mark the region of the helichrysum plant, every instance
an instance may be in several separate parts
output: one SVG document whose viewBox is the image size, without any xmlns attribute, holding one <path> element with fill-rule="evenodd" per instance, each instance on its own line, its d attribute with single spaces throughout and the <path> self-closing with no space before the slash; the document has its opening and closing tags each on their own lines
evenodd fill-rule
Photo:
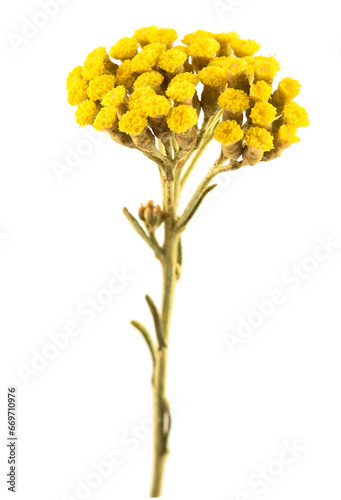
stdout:
<svg viewBox="0 0 341 500">
<path fill-rule="evenodd" d="M 105 47 L 96 48 L 86 58 L 82 66 L 75 67 L 69 74 L 67 80 L 68 103 L 76 107 L 76 120 L 80 127 L 91 125 L 97 130 L 108 133 L 115 142 L 128 148 L 138 150 L 156 164 L 161 181 L 162 203 L 158 205 L 151 201 L 142 204 L 135 217 L 124 207 L 124 213 L 130 223 L 151 249 L 162 265 L 163 275 L 162 303 L 158 308 L 150 296 L 145 297 L 152 315 L 155 329 L 154 336 L 140 322 L 132 321 L 132 325 L 141 333 L 149 349 L 153 362 L 154 426 L 154 458 L 151 497 L 161 496 L 171 423 L 170 407 L 166 395 L 167 356 L 170 338 L 170 327 L 174 294 L 177 282 L 181 276 L 182 260 L 181 236 L 205 197 L 216 185 L 210 183 L 218 174 L 278 158 L 287 148 L 300 141 L 296 130 L 309 124 L 307 111 L 294 101 L 300 90 L 300 83 L 289 77 L 281 79 L 275 89 L 273 82 L 281 67 L 274 56 L 257 55 L 261 45 L 251 39 L 244 40 L 235 32 L 217 34 L 201 30 L 187 35 L 180 42 L 176 30 L 153 26 L 139 29 L 130 37 L 122 38 L 107 51 Z M 195 191 L 183 212 L 178 214 L 179 200 L 184 186 L 205 149 L 213 138 L 218 143 L 220 154 Z M 163 235 L 162 242 L 159 235 L 161 227 Z"/>
</svg>

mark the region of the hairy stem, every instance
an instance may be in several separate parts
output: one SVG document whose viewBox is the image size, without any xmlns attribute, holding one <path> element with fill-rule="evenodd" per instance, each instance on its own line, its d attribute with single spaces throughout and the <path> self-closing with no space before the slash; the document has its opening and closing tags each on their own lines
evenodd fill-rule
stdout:
<svg viewBox="0 0 341 500">
<path fill-rule="evenodd" d="M 151 497 L 156 498 L 161 496 L 163 482 L 165 469 L 165 464 L 168 453 L 168 442 L 170 427 L 170 412 L 168 402 L 166 396 L 166 379 L 167 369 L 168 343 L 175 288 L 177 279 L 178 253 L 179 237 L 174 230 L 176 220 L 177 202 L 176 183 L 171 175 L 163 179 L 164 197 L 164 209 L 167 214 L 165 224 L 164 257 L 162 262 L 163 274 L 163 284 L 161 314 L 161 325 L 164 342 L 164 346 L 159 346 L 156 355 L 153 391 L 154 389 L 154 462 L 151 492 Z"/>
</svg>

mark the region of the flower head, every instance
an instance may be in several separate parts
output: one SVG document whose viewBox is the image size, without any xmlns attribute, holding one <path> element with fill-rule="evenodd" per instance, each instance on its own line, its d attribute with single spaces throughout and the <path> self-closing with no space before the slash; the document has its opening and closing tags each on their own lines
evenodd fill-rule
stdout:
<svg viewBox="0 0 341 500">
<path fill-rule="evenodd" d="M 270 132 L 269 132 L 264 128 L 259 127 L 255 126 L 257 127 L 252 127 L 247 130 L 245 134 L 245 144 L 248 146 L 265 152 L 273 149 L 273 137 Z"/>
<path fill-rule="evenodd" d="M 184 105 L 179 105 L 171 110 L 167 120 L 168 125 L 170 129 L 176 133 L 183 133 L 198 123 L 198 116 L 196 110 L 192 106 Z"/>
<path fill-rule="evenodd" d="M 220 47 L 219 43 L 213 38 L 203 37 L 197 37 L 190 45 L 189 49 L 189 53 L 192 57 L 203 58 L 207 58 L 211 59 L 216 53 Z"/>
<path fill-rule="evenodd" d="M 220 46 L 219 55 L 224 56 L 230 56 L 232 52 L 231 49 L 231 43 L 232 41 L 240 38 L 239 34 L 235 32 L 230 32 L 226 33 L 217 33 L 213 34 L 214 39 L 218 42 Z"/>
<path fill-rule="evenodd" d="M 218 100 L 218 103 L 221 108 L 231 111 L 235 113 L 239 113 L 245 111 L 250 107 L 249 102 L 249 96 L 242 90 L 230 88 L 222 92 Z"/>
<path fill-rule="evenodd" d="M 71 106 L 77 105 L 86 99 L 87 99 L 87 95 L 88 85 L 87 81 L 82 78 L 78 78 L 69 86 L 68 91 L 68 101 Z"/>
<path fill-rule="evenodd" d="M 238 162 L 241 155 L 243 165 L 254 165 L 262 160 L 267 161 L 276 158 L 291 144 L 298 142 L 297 128 L 309 125 L 309 119 L 306 110 L 293 101 L 300 91 L 300 84 L 292 78 L 281 79 L 276 90 L 271 86 L 280 66 L 275 57 L 255 55 L 261 46 L 253 40 L 240 38 L 239 34 L 233 31 L 226 33 L 214 33 L 200 29 L 184 36 L 182 44 L 175 29 L 151 26 L 138 29 L 131 36 L 120 39 L 113 45 L 108 54 L 106 47 L 98 47 L 88 54 L 83 65 L 77 66 L 67 75 L 67 101 L 76 108 L 76 120 L 81 127 L 90 124 L 97 130 L 107 131 L 117 143 L 150 152 L 150 156 L 164 162 L 163 155 L 175 161 L 182 158 L 184 152 L 200 146 L 200 141 L 205 135 L 206 130 L 222 144 L 221 153 L 225 159 Z M 201 130 L 196 126 L 202 115 Z"/>
<path fill-rule="evenodd" d="M 153 89 L 159 87 L 162 83 L 164 79 L 164 77 L 160 72 L 153 70 L 151 70 L 144 73 L 143 73 L 135 80 L 134 84 L 134 88 L 135 90 L 139 88 L 146 87 L 150 87 Z"/>
<path fill-rule="evenodd" d="M 256 81 L 260 80 L 264 80 L 268 83 L 272 83 L 273 80 L 277 73 L 280 69 L 280 65 L 277 61 L 274 56 L 267 57 L 261 56 L 257 56 L 248 61 L 250 67 L 253 71 Z"/>
<path fill-rule="evenodd" d="M 93 101 L 88 99 L 80 103 L 77 108 L 76 113 L 76 122 L 82 127 L 88 125 L 92 125 L 100 109 L 98 105 Z"/>
<path fill-rule="evenodd" d="M 241 75 L 246 73 L 247 65 L 245 60 L 243 59 L 231 56 L 229 57 L 225 57 L 223 61 L 220 63 L 227 74 L 229 79 L 238 77 Z"/>
<path fill-rule="evenodd" d="M 219 86 L 224 87 L 227 82 L 227 76 L 224 70 L 221 68 L 213 66 L 207 66 L 200 71 L 198 75 L 201 81 L 205 85 L 215 87 Z"/>
<path fill-rule="evenodd" d="M 85 80 L 90 80 L 105 73 L 108 65 L 112 64 L 106 51 L 105 47 L 100 47 L 95 49 L 90 53 L 88 55 L 84 63 L 82 71 L 82 75 Z"/>
<path fill-rule="evenodd" d="M 185 35 L 183 39 L 182 40 L 183 43 L 187 45 L 190 45 L 195 41 L 200 38 L 211 38 L 213 37 L 213 33 L 203 30 L 200 29 L 195 32 Z"/>
<path fill-rule="evenodd" d="M 90 99 L 94 101 L 101 100 L 104 95 L 115 86 L 116 78 L 112 75 L 101 75 L 95 77 L 89 82 L 88 91 L 88 95 Z"/>
<path fill-rule="evenodd" d="M 271 95 L 273 91 L 272 87 L 266 82 L 261 80 L 256 83 L 257 84 L 252 84 L 250 90 L 250 98 L 255 102 L 267 102 L 270 98 Z"/>
<path fill-rule="evenodd" d="M 187 55 L 185 52 L 177 50 L 177 48 L 173 48 L 168 50 L 161 55 L 158 62 L 158 67 L 168 72 L 173 73 L 182 66 L 187 59 Z"/>
<path fill-rule="evenodd" d="M 250 116 L 252 123 L 261 127 L 268 127 L 275 118 L 277 114 L 277 109 L 273 106 L 267 102 L 256 102 L 255 106 L 252 108 Z"/>
<path fill-rule="evenodd" d="M 295 128 L 303 127 L 307 127 L 309 124 L 309 119 L 308 114 L 304 107 L 299 106 L 296 102 L 288 102 L 284 107 L 283 114 L 284 124 L 289 125 Z"/>
<path fill-rule="evenodd" d="M 299 94 L 301 85 L 300 85 L 298 81 L 288 77 L 283 79 L 279 82 L 278 89 L 278 94 L 281 99 L 284 103 L 287 103 L 291 101 Z"/>
<path fill-rule="evenodd" d="M 287 145 L 292 145 L 292 144 L 300 142 L 300 139 L 297 135 L 297 129 L 291 126 L 287 125 L 281 125 L 278 131 L 276 138 L 278 142 L 283 143 Z"/>
<path fill-rule="evenodd" d="M 146 103 L 151 97 L 155 97 L 157 95 L 154 90 L 150 87 L 143 87 L 134 91 L 131 95 L 128 100 L 128 106 L 130 110 L 137 109 L 142 109 L 143 107 Z"/>
<path fill-rule="evenodd" d="M 154 26 L 140 28 L 135 31 L 133 36 L 142 47 L 150 43 L 150 37 L 152 32 L 158 30 L 157 26 L 153 25 Z"/>
<path fill-rule="evenodd" d="M 214 134 L 215 139 L 219 142 L 226 146 L 227 146 L 233 143 L 241 140 L 244 134 L 242 129 L 238 123 L 234 120 L 229 120 L 222 122 L 216 127 Z"/>
<path fill-rule="evenodd" d="M 249 40 L 243 40 L 239 38 L 235 38 L 230 40 L 230 44 L 236 56 L 239 57 L 252 56 L 260 49 L 260 45 L 256 42 L 252 40 L 248 39 Z"/>
<path fill-rule="evenodd" d="M 67 78 L 66 85 L 67 90 L 69 89 L 71 85 L 80 79 L 82 79 L 82 73 L 83 67 L 81 66 L 77 66 L 69 73 Z"/>
<path fill-rule="evenodd" d="M 101 104 L 108 107 L 115 106 L 115 107 L 126 102 L 127 100 L 125 87 L 121 85 L 116 87 L 107 93 L 106 93 L 102 99 Z"/>
<path fill-rule="evenodd" d="M 175 42 L 178 36 L 177 31 L 173 29 L 159 28 L 148 31 L 150 32 L 149 33 L 149 42 L 152 43 L 156 43 L 156 42 L 164 44 L 169 45 Z"/>
<path fill-rule="evenodd" d="M 168 115 L 169 111 L 170 111 L 172 106 L 169 100 L 164 96 L 159 95 L 155 95 L 150 97 L 145 103 L 142 108 L 144 113 L 148 116 L 154 118 L 152 117 L 160 116 L 164 115 L 164 116 Z"/>
<path fill-rule="evenodd" d="M 136 135 L 140 135 L 142 131 L 146 128 L 148 124 L 146 115 L 138 109 L 134 109 L 127 112 L 123 116 L 119 122 L 119 130 L 128 134 Z"/>
<path fill-rule="evenodd" d="M 177 83 L 187 82 L 192 84 L 196 86 L 199 82 L 200 80 L 199 76 L 194 74 L 194 73 L 189 72 L 185 72 L 177 75 L 171 80 L 170 85 Z"/>
<path fill-rule="evenodd" d="M 117 108 L 113 106 L 109 106 L 111 107 L 104 107 L 100 110 L 95 119 L 93 123 L 93 127 L 97 130 L 102 131 L 100 130 L 108 129 L 114 127 L 115 124 L 116 126 L 118 121 L 117 112 Z"/>
<path fill-rule="evenodd" d="M 166 94 L 166 95 L 175 101 L 179 102 L 193 97 L 196 91 L 196 87 L 192 83 L 186 82 L 177 82 L 169 84 Z"/>
<path fill-rule="evenodd" d="M 143 48 L 141 52 L 136 55 L 132 60 L 132 64 L 131 68 L 134 73 L 142 73 L 151 70 L 157 66 L 157 63 L 162 52 L 166 51 L 167 48 L 165 44 L 155 43 L 153 44 L 147 45 Z"/>
<path fill-rule="evenodd" d="M 138 41 L 134 38 L 129 38 L 127 37 L 120 40 L 111 48 L 110 52 L 110 56 L 114 59 L 121 60 L 123 61 L 127 59 L 131 59 L 137 54 L 138 50 Z"/>
<path fill-rule="evenodd" d="M 116 84 L 118 85 L 122 85 L 126 87 L 128 87 L 132 85 L 136 78 L 136 74 L 132 71 L 132 61 L 130 60 L 124 60 L 118 68 L 116 72 Z"/>
</svg>

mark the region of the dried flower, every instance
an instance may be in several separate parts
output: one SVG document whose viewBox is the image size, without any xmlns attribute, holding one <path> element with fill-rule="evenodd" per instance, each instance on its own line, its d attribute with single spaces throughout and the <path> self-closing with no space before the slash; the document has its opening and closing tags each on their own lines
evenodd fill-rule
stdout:
<svg viewBox="0 0 341 500">
<path fill-rule="evenodd" d="M 257 102 L 268 102 L 273 91 L 272 86 L 267 83 L 267 82 L 260 80 L 256 83 L 251 85 L 250 92 L 250 101 L 251 105 L 253 105 Z"/>
<path fill-rule="evenodd" d="M 269 103 L 265 102 L 257 102 L 251 111 L 250 116 L 253 124 L 262 127 L 268 127 L 272 123 L 275 118 L 277 114 L 276 108 Z"/>
<path fill-rule="evenodd" d="M 260 45 L 256 42 L 252 40 L 248 39 L 249 40 L 243 40 L 239 38 L 232 38 L 230 41 L 230 45 L 233 50 L 235 55 L 238 57 L 252 56 L 260 49 Z"/>
<path fill-rule="evenodd" d="M 88 93 L 88 82 L 82 78 L 77 78 L 73 83 L 69 84 L 68 93 L 68 100 L 69 104 L 73 106 L 79 104 L 86 99 L 87 99 Z"/>
<path fill-rule="evenodd" d="M 241 140 L 244 136 L 244 132 L 238 123 L 234 120 L 228 120 L 220 123 L 216 128 L 214 134 L 215 139 L 222 144 L 222 151 L 225 157 L 233 160 L 237 160 L 242 154 L 243 148 Z"/>
<path fill-rule="evenodd" d="M 95 77 L 91 80 L 90 80 L 87 93 L 88 93 L 88 97 L 94 101 L 101 100 L 115 85 L 116 77 L 112 75 L 101 75 Z"/>
<path fill-rule="evenodd" d="M 299 106 L 296 102 L 290 102 L 284 106 L 283 115 L 284 124 L 289 125 L 295 128 L 303 127 L 307 127 L 309 125 L 309 121 L 308 114 L 304 107 Z"/>
<path fill-rule="evenodd" d="M 277 158 L 287 149 L 300 141 L 296 129 L 309 125 L 309 119 L 306 110 L 293 101 L 300 91 L 300 84 L 292 78 L 283 78 L 276 89 L 271 88 L 280 66 L 275 57 L 256 55 L 261 46 L 254 40 L 243 40 L 237 32 L 215 33 L 200 29 L 184 36 L 181 43 L 175 29 L 151 26 L 138 29 L 129 37 L 123 38 L 112 46 L 109 55 L 105 47 L 99 47 L 88 54 L 83 65 L 75 67 L 67 76 L 67 99 L 71 105 L 76 106 L 76 122 L 82 127 L 89 125 L 108 134 L 116 143 L 142 153 L 156 165 L 161 181 L 163 196 L 162 207 L 151 201 L 141 205 L 138 214 L 142 224 L 125 208 L 124 214 L 137 232 L 153 251 L 162 266 L 164 279 L 162 305 L 159 310 L 148 295 L 146 299 L 154 320 L 155 340 L 143 325 L 134 320 L 133 325 L 140 331 L 148 346 L 153 360 L 153 369 L 155 457 L 151 496 L 160 498 L 170 430 L 170 409 L 166 398 L 165 383 L 171 315 L 175 285 L 181 274 L 182 258 L 181 235 L 207 195 L 216 185 L 210 183 L 218 174 Z M 201 156 L 213 138 L 219 144 L 220 154 L 197 187 L 182 213 L 178 214 L 179 202 L 184 186 Z M 164 225 L 164 241 L 160 242 L 155 231 Z"/>
<path fill-rule="evenodd" d="M 105 47 L 100 47 L 95 49 L 87 56 L 82 69 L 82 75 L 85 80 L 90 80 L 105 73 L 109 74 L 113 72 L 118 66 L 110 61 L 109 56 L 106 51 Z"/>
<path fill-rule="evenodd" d="M 165 71 L 170 73 L 174 73 L 182 68 L 183 65 L 187 59 L 188 56 L 185 52 L 181 51 L 176 48 L 171 48 L 173 49 L 168 50 L 161 54 L 158 63 L 158 67 Z"/>
<path fill-rule="evenodd" d="M 100 110 L 95 119 L 93 123 L 93 127 L 97 130 L 102 131 L 106 129 L 110 129 L 118 125 L 118 121 L 117 108 L 113 106 L 109 107 L 104 107 Z"/>
<path fill-rule="evenodd" d="M 185 105 L 181 105 L 172 109 L 169 115 L 167 122 L 170 129 L 171 130 L 177 133 L 182 133 L 186 131 L 190 128 L 197 124 L 198 120 L 198 116 L 196 111 L 193 107 Z"/>
<path fill-rule="evenodd" d="M 82 127 L 88 125 L 92 125 L 97 115 L 101 108 L 93 101 L 88 99 L 79 104 L 76 111 L 76 122 Z"/>
<path fill-rule="evenodd" d="M 161 85 L 164 80 L 164 76 L 159 72 L 154 70 L 150 70 L 138 76 L 138 77 L 135 81 L 133 86 L 135 90 L 139 88 L 146 87 L 152 87 L 150 88 L 155 89 L 157 88 Z"/>
<path fill-rule="evenodd" d="M 147 121 L 147 117 L 145 113 L 143 113 L 137 109 L 132 109 L 134 110 L 129 111 L 123 116 L 119 122 L 119 130 L 127 134 L 134 135 L 140 135 L 142 131 L 146 128 L 148 124 Z"/>
<path fill-rule="evenodd" d="M 128 88 L 132 85 L 135 80 L 137 76 L 132 70 L 132 61 L 130 60 L 124 60 L 118 68 L 116 72 L 116 84 L 118 85 L 122 85 Z"/>
<path fill-rule="evenodd" d="M 177 75 L 173 77 L 169 85 L 173 85 L 174 83 L 178 83 L 187 82 L 192 84 L 196 86 L 199 82 L 200 80 L 199 76 L 191 72 L 185 72 Z"/>
</svg>

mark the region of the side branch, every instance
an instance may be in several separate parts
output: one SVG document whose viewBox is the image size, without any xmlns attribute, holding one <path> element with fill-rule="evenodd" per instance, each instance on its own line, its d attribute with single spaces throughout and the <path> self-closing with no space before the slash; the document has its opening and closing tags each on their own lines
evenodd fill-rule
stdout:
<svg viewBox="0 0 341 500">
<path fill-rule="evenodd" d="M 135 230 L 148 245 L 154 252 L 156 257 L 160 260 L 164 259 L 163 258 L 163 253 L 162 249 L 159 245 L 155 240 L 150 238 L 136 219 L 129 211 L 126 207 L 123 207 L 123 212 L 125 216 Z"/>
<path fill-rule="evenodd" d="M 206 175 L 198 187 L 177 223 L 174 229 L 178 232 L 182 232 L 199 207 L 204 198 L 216 185 L 209 186 L 210 182 L 214 179 L 215 176 L 221 173 L 228 171 L 235 170 L 243 166 L 242 162 L 231 161 L 227 163 L 223 163 L 222 159 L 220 157 L 211 168 Z"/>
</svg>

